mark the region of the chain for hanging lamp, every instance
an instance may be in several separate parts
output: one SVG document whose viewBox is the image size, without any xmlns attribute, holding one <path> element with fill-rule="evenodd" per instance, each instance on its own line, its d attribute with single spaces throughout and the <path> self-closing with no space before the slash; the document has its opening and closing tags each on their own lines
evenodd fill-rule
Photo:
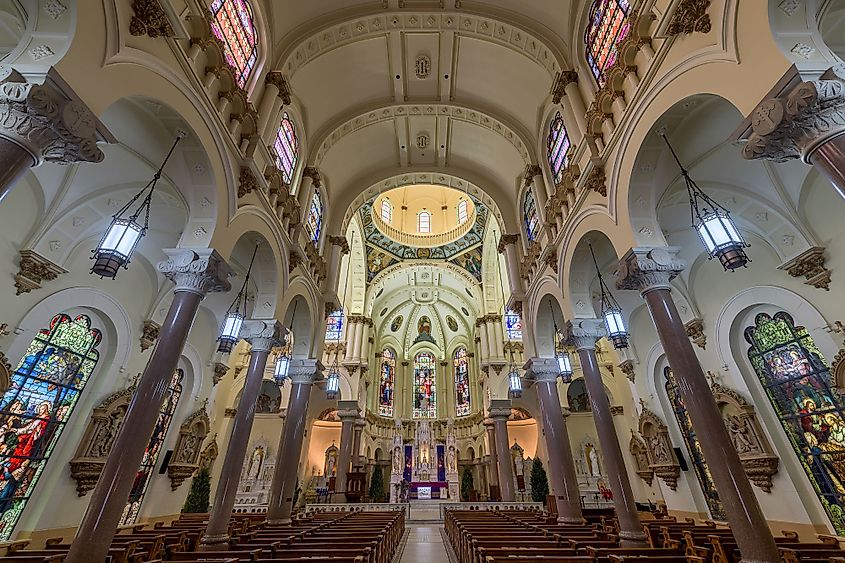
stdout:
<svg viewBox="0 0 845 563">
<path fill-rule="evenodd" d="M 227 311 L 218 336 L 218 352 L 229 354 L 240 338 L 240 331 L 247 314 L 248 285 L 254 261 L 257 253 L 258 245 L 256 245 L 242 286 L 236 297 Z"/>
<path fill-rule="evenodd" d="M 601 311 L 608 337 L 613 343 L 615 349 L 622 349 L 628 347 L 629 334 L 625 326 L 622 309 L 605 283 L 599 267 L 591 244 L 588 243 L 590 251 L 600 285 L 601 297 Z"/>
</svg>

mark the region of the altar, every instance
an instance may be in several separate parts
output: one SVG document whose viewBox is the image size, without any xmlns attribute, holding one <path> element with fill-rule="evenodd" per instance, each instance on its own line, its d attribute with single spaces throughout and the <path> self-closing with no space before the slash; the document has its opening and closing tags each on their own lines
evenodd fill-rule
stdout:
<svg viewBox="0 0 845 563">
<path fill-rule="evenodd" d="M 409 489 L 409 499 L 416 500 L 445 499 L 449 498 L 449 483 L 446 481 L 436 481 L 434 482 L 411 482 Z"/>
<path fill-rule="evenodd" d="M 413 440 L 405 441 L 403 434 L 403 421 L 396 419 L 392 454 L 391 489 L 391 502 L 398 502 L 404 500 L 432 500 L 457 499 L 459 492 L 457 465 L 457 446 L 454 431 L 453 421 L 449 420 L 446 426 L 445 443 L 438 441 L 429 419 L 413 422 L 414 434 Z"/>
</svg>

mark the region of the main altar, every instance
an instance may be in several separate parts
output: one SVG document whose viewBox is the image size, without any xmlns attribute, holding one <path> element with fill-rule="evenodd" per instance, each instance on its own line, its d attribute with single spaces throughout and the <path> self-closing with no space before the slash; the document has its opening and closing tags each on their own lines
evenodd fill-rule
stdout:
<svg viewBox="0 0 845 563">
<path fill-rule="evenodd" d="M 408 424 L 414 424 L 414 439 L 407 443 L 403 437 L 403 421 L 396 419 L 393 440 L 390 502 L 402 502 L 410 500 L 449 499 L 459 499 L 456 440 L 452 420 L 448 422 L 445 444 L 435 442 L 429 420 L 419 420 Z"/>
</svg>

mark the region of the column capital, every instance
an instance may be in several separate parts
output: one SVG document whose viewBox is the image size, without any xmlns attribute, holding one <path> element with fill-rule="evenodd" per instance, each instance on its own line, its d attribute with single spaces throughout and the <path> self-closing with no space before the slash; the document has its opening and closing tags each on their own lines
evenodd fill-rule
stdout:
<svg viewBox="0 0 845 563">
<path fill-rule="evenodd" d="M 309 385 L 318 379 L 324 367 L 321 362 L 315 359 L 300 359 L 295 358 L 291 360 L 289 368 L 289 374 L 292 384 L 300 384 Z"/>
<path fill-rule="evenodd" d="M 515 245 L 519 238 L 519 234 L 501 234 L 497 249 L 499 253 L 503 253 L 508 245 Z"/>
<path fill-rule="evenodd" d="M 287 81 L 281 71 L 269 71 L 265 78 L 265 83 L 273 86 L 278 89 L 278 96 L 282 101 L 284 105 L 291 105 L 291 92 Z"/>
<path fill-rule="evenodd" d="M 303 171 L 303 177 L 311 178 L 313 182 L 316 187 L 321 187 L 321 177 L 319 172 L 317 168 L 310 166 L 306 166 Z"/>
<path fill-rule="evenodd" d="M 564 337 L 567 342 L 573 344 L 579 351 L 583 349 L 594 350 L 596 342 L 600 339 L 606 336 L 606 329 L 603 320 L 592 318 L 590 319 L 577 319 L 574 321 L 567 321 L 564 330 Z"/>
<path fill-rule="evenodd" d="M 354 400 L 350 401 L 338 401 L 338 408 L 337 413 L 342 422 L 347 423 L 354 423 L 360 419 L 360 412 L 358 406 L 358 402 Z"/>
<path fill-rule="evenodd" d="M 686 262 L 678 257 L 679 247 L 636 247 L 629 250 L 618 263 L 616 288 L 626 290 L 637 290 L 643 293 L 656 289 L 671 289 L 670 281 L 686 268 Z"/>
<path fill-rule="evenodd" d="M 271 349 L 282 345 L 287 330 L 279 321 L 269 320 L 256 320 L 252 319 L 245 320 L 241 328 L 240 337 L 250 343 L 253 351 L 270 351 Z"/>
<path fill-rule="evenodd" d="M 527 377 L 532 377 L 537 382 L 546 382 L 555 384 L 560 374 L 560 372 L 556 358 L 531 358 L 527 363 L 525 367 Z"/>
<path fill-rule="evenodd" d="M 343 255 L 344 254 L 349 254 L 350 250 L 349 244 L 345 236 L 329 236 L 328 240 L 331 245 L 339 247 Z"/>
<path fill-rule="evenodd" d="M 819 79 L 800 83 L 783 96 L 763 100 L 755 109 L 751 116 L 752 133 L 742 151 L 743 159 L 763 159 L 781 162 L 798 158 L 809 164 L 812 153 L 821 145 L 835 137 L 845 133 L 845 64 L 839 64 L 826 71 Z"/>
<path fill-rule="evenodd" d="M 490 408 L 488 410 L 490 418 L 494 421 L 506 421 L 511 414 L 511 401 L 508 399 L 492 399 Z"/>
<path fill-rule="evenodd" d="M 355 421 L 354 426 L 358 429 L 362 429 L 366 427 L 367 423 L 365 419 L 359 416 Z"/>
<path fill-rule="evenodd" d="M 162 250 L 169 258 L 158 263 L 157 270 L 176 284 L 174 292 L 192 292 L 203 297 L 210 292 L 228 292 L 231 288 L 228 278 L 233 274 L 228 265 L 216 250 L 208 248 L 200 249 L 176 248 Z"/>
<path fill-rule="evenodd" d="M 560 103 L 562 98 L 566 95 L 565 90 L 568 85 L 572 83 L 577 83 L 578 79 L 577 71 L 572 70 L 564 70 L 559 73 L 556 80 L 553 85 L 552 90 L 552 100 L 554 104 Z"/>
<path fill-rule="evenodd" d="M 0 135 L 25 149 L 33 159 L 33 165 L 49 162 L 66 164 L 83 161 L 90 162 L 101 162 L 105 156 L 96 143 L 97 120 L 85 104 L 77 100 L 68 100 L 45 86 L 23 82 L 6 82 L 0 85 Z"/>
<path fill-rule="evenodd" d="M 542 170 L 539 164 L 526 164 L 523 174 L 523 185 L 529 185 L 533 183 L 534 177 L 538 176 L 542 176 Z"/>
</svg>

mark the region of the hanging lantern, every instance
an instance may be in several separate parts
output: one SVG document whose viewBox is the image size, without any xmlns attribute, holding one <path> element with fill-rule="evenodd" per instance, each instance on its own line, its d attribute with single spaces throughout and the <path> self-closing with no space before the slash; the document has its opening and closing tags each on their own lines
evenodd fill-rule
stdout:
<svg viewBox="0 0 845 563">
<path fill-rule="evenodd" d="M 90 272 L 103 278 L 114 279 L 121 267 L 127 268 L 132 255 L 148 229 L 151 200 L 154 193 L 157 182 L 160 178 L 164 167 L 168 161 L 178 143 L 185 135 L 184 131 L 179 130 L 173 143 L 163 162 L 149 183 L 128 202 L 113 216 L 109 226 L 92 254 L 94 262 Z M 130 210 L 140 199 L 140 203 L 131 213 Z M 143 216 L 142 220 L 138 219 Z"/>
<path fill-rule="evenodd" d="M 248 284 L 250 277 L 251 271 L 259 245 L 256 245 L 242 286 L 235 299 L 232 303 L 227 311 L 217 339 L 218 343 L 218 352 L 226 354 L 231 352 L 235 344 L 239 341 L 241 328 L 246 317 L 248 296 Z"/>
<path fill-rule="evenodd" d="M 276 359 L 274 367 L 274 380 L 277 385 L 283 386 L 289 378 L 290 358 L 286 353 L 280 353 Z"/>
<path fill-rule="evenodd" d="M 591 254 L 595 267 L 600 286 L 600 298 L 601 312 L 604 322 L 608 338 L 612 341 L 615 349 L 622 349 L 628 347 L 628 342 L 629 334 L 626 329 L 621 307 L 612 294 L 604 281 L 591 244 L 589 246 Z"/>
<path fill-rule="evenodd" d="M 569 354 L 564 350 L 559 350 L 556 355 L 558 365 L 559 375 L 564 383 L 570 383 L 572 380 L 573 371 Z"/>
<path fill-rule="evenodd" d="M 520 398 L 522 394 L 522 383 L 519 371 L 516 366 L 512 364 L 511 369 L 508 375 L 509 379 L 509 393 L 512 398 Z"/>
<path fill-rule="evenodd" d="M 681 163 L 665 134 L 661 134 L 679 167 L 685 182 L 690 200 L 692 225 L 698 234 L 708 252 L 709 258 L 718 258 L 725 270 L 734 270 L 740 267 L 746 267 L 750 261 L 744 249 L 750 246 L 744 239 L 731 218 L 728 210 L 705 193 L 701 189 L 694 181 Z"/>
<path fill-rule="evenodd" d="M 326 393 L 327 399 L 332 400 L 336 399 L 339 392 L 340 374 L 338 369 L 333 365 L 327 376 L 326 385 Z"/>
</svg>

